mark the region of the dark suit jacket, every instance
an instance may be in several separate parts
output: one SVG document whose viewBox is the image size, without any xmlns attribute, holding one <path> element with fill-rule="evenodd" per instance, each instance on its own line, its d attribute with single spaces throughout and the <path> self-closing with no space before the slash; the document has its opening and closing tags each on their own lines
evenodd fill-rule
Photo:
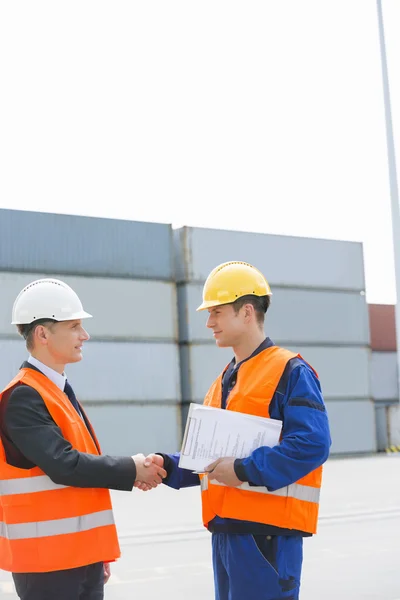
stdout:
<svg viewBox="0 0 400 600">
<path fill-rule="evenodd" d="M 99 456 L 80 452 L 72 448 L 71 444 L 64 438 L 61 431 L 52 418 L 40 394 L 29 386 L 20 383 L 10 391 L 5 393 L 0 404 L 0 434 L 5 450 L 7 462 L 12 466 L 28 469 L 38 465 L 55 483 L 69 486 L 105 488 L 131 491 L 136 477 L 136 466 L 131 457 L 115 457 L 104 455 Z M 28 362 L 24 362 L 22 368 L 37 369 Z"/>
</svg>

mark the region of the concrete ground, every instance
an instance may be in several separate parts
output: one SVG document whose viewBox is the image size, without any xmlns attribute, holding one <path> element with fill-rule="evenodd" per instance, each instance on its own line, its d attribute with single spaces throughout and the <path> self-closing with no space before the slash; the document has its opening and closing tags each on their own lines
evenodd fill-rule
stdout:
<svg viewBox="0 0 400 600">
<path fill-rule="evenodd" d="M 370 457 L 329 460 L 325 467 L 318 536 L 305 540 L 302 593 L 300 598 L 307 600 L 400 600 L 400 561 L 396 542 L 400 532 L 400 455 L 379 455 Z M 106 588 L 105 599 L 110 600 L 134 599 L 159 600 L 201 600 L 214 598 L 210 546 L 210 535 L 201 527 L 199 490 L 194 488 L 177 492 L 163 486 L 145 494 L 134 489 L 133 494 L 113 492 L 114 509 L 122 547 L 122 558 L 112 567 L 113 575 Z M 11 600 L 16 598 L 10 574 L 0 571 L 0 600 Z"/>
</svg>

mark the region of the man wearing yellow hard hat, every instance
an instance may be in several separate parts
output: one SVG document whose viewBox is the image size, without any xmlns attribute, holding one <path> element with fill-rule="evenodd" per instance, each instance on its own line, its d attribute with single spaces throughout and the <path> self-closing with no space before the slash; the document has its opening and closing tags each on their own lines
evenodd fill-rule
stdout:
<svg viewBox="0 0 400 600">
<path fill-rule="evenodd" d="M 232 347 L 234 357 L 207 392 L 204 403 L 210 406 L 281 420 L 283 424 L 280 444 L 274 447 L 260 447 L 245 459 L 222 458 L 207 467 L 207 475 L 198 475 L 178 467 L 179 455 L 161 455 L 156 458 L 167 471 L 166 485 L 177 488 L 201 484 L 203 523 L 212 534 L 213 562 L 216 600 L 298 600 L 302 562 L 303 538 L 316 534 L 323 462 L 327 459 L 331 442 L 327 415 L 317 374 L 298 354 L 276 346 L 264 332 L 264 318 L 270 304 L 271 290 L 263 274 L 252 265 L 242 262 L 229 262 L 218 266 L 210 274 L 204 286 L 202 303 L 197 310 L 209 310 L 207 326 L 212 332 L 218 347 Z"/>
</svg>

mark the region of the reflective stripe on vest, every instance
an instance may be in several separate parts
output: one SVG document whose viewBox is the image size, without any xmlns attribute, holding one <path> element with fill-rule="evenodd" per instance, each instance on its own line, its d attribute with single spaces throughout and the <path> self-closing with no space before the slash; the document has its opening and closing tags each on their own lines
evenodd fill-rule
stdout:
<svg viewBox="0 0 400 600">
<path fill-rule="evenodd" d="M 21 494 L 50 491 L 57 489 L 61 489 L 69 486 L 62 485 L 54 483 L 47 475 L 40 475 L 38 476 L 4 480 L 0 481 L 0 496 L 4 496 Z"/>
<path fill-rule="evenodd" d="M 3 522 L 0 522 L 0 536 L 9 540 L 16 540 L 45 537 L 66 534 L 73 534 L 109 525 L 114 525 L 114 520 L 112 510 L 106 510 L 77 517 L 28 523 L 12 524 L 7 525 Z"/>
<path fill-rule="evenodd" d="M 319 503 L 320 493 L 320 489 L 310 486 L 306 486 L 296 483 L 287 486 L 274 491 L 270 491 L 264 486 L 252 486 L 245 482 L 243 484 L 234 488 L 240 490 L 271 495 L 296 498 L 296 499 L 308 502 Z M 201 480 L 201 491 L 204 491 L 208 489 L 208 477 L 203 477 Z M 209 485 L 224 485 L 215 480 L 212 480 Z"/>
</svg>

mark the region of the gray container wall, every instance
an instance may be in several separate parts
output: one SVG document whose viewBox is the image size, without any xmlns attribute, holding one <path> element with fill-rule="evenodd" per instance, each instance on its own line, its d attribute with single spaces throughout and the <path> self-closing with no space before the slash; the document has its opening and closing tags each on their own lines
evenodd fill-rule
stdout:
<svg viewBox="0 0 400 600">
<path fill-rule="evenodd" d="M 91 277 L 74 277 L 53 273 L 52 276 L 63 280 L 74 289 L 80 298 L 84 307 L 94 317 L 84 322 L 92 338 L 155 341 L 176 341 L 178 337 L 176 291 L 175 284 L 171 282 Z M 0 272 L 0 336 L 17 336 L 16 328 L 10 324 L 13 303 L 20 290 L 33 280 L 50 276 L 45 274 Z"/>
<path fill-rule="evenodd" d="M 66 369 L 70 381 L 93 423 L 104 451 L 113 454 L 128 454 L 153 451 L 175 451 L 179 445 L 181 432 L 181 408 L 176 291 L 173 268 L 172 231 L 168 225 L 0 210 L 0 350 L 2 357 L 0 368 L 0 383 L 3 387 L 14 375 L 27 354 L 24 344 L 10 324 L 12 305 L 17 294 L 29 282 L 40 277 L 59 277 L 73 287 L 80 297 L 85 308 L 94 318 L 85 322 L 92 339 L 85 345 L 83 361 Z M 15 231 L 19 232 L 18 244 L 15 243 Z"/>
<path fill-rule="evenodd" d="M 376 424 L 377 446 L 377 451 L 385 451 L 388 447 L 390 443 L 389 428 L 389 409 L 390 405 L 386 403 L 381 403 L 377 402 L 379 403 L 375 403 L 375 416 Z"/>
<path fill-rule="evenodd" d="M 377 442 L 378 450 L 383 451 L 387 449 L 390 444 L 389 426 L 390 418 L 389 410 L 391 406 L 398 403 L 399 394 L 398 390 L 397 363 L 397 359 L 396 352 L 373 351 L 371 359 L 371 391 L 372 397 L 375 402 L 375 407 L 377 438 Z"/>
<path fill-rule="evenodd" d="M 364 453 L 375 452 L 377 449 L 382 450 L 387 447 L 387 438 L 377 440 L 375 428 L 375 415 L 373 402 L 369 400 L 351 401 L 337 401 L 329 400 L 325 402 L 329 419 L 332 445 L 330 450 L 331 454 Z M 184 404 L 182 411 L 182 422 L 185 424 L 189 408 L 189 404 Z M 354 427 L 354 423 L 357 423 L 357 427 Z"/>
<path fill-rule="evenodd" d="M 399 397 L 398 387 L 397 366 L 397 357 L 395 352 L 372 352 L 371 369 L 371 393 L 374 400 L 381 401 L 397 402 Z"/>
<path fill-rule="evenodd" d="M 290 350 L 297 352 L 315 368 L 320 378 L 325 399 L 370 399 L 369 380 L 369 350 L 365 348 L 341 347 L 314 347 L 290 346 Z M 202 402 L 205 394 L 213 381 L 232 358 L 232 351 L 228 349 L 220 349 L 210 344 L 181 345 L 181 362 L 185 367 L 185 376 L 182 380 L 182 396 L 184 401 Z"/>
<path fill-rule="evenodd" d="M 203 282 L 214 267 L 223 262 L 237 260 L 249 262 L 263 272 L 272 286 L 306 287 L 360 291 L 365 289 L 362 244 L 358 243 L 294 237 L 184 227 L 174 231 L 175 258 L 178 282 Z"/>
<path fill-rule="evenodd" d="M 232 356 L 231 351 L 217 349 L 205 326 L 206 314 L 194 312 L 201 300 L 202 284 L 211 269 L 219 263 L 233 259 L 251 262 L 264 271 L 273 288 L 272 305 L 267 317 L 267 332 L 276 342 L 300 352 L 319 372 L 331 422 L 334 452 L 363 452 L 375 449 L 374 413 L 369 386 L 369 340 L 365 306 L 362 249 L 361 244 L 211 230 L 186 228 L 175 232 L 175 250 L 178 261 L 178 280 L 188 284 L 179 286 L 180 337 L 177 331 L 176 306 L 172 264 L 171 227 L 164 225 L 0 210 L 0 272 L 0 305 L 0 350 L 4 359 L 0 367 L 0 385 L 8 382 L 26 356 L 23 342 L 15 338 L 15 331 L 9 324 L 13 299 L 25 284 L 41 276 L 59 276 L 72 286 L 82 298 L 84 307 L 96 317 L 86 322 L 92 339 L 86 346 L 82 363 L 68 366 L 67 373 L 95 426 L 104 451 L 115 454 L 155 451 L 173 451 L 179 448 L 188 401 L 201 402 L 208 387 Z M 22 245 L 16 245 L 11 232 L 20 231 Z M 183 342 L 180 348 L 181 368 L 179 368 L 177 338 Z M 181 419 L 181 396 L 184 403 Z"/>
<path fill-rule="evenodd" d="M 325 403 L 329 419 L 332 442 L 331 450 L 331 454 L 358 453 L 374 452 L 378 449 L 382 450 L 387 447 L 387 438 L 377 440 L 374 403 L 370 399 L 358 400 L 331 400 L 327 399 Z M 189 407 L 189 403 L 185 403 L 182 408 L 182 423 L 186 422 Z M 356 422 L 357 426 L 353 426 Z"/>
<path fill-rule="evenodd" d="M 370 343 L 368 315 L 364 292 L 364 273 L 362 244 L 356 243 L 202 229 L 184 228 L 174 232 L 175 256 L 177 266 L 182 395 L 183 401 L 183 421 L 185 423 L 189 401 L 201 402 L 210 384 L 232 357 L 232 351 L 218 349 L 206 327 L 207 313 L 197 313 L 196 309 L 201 302 L 203 284 L 210 271 L 218 264 L 231 260 L 243 260 L 255 265 L 265 274 L 272 287 L 272 303 L 266 319 L 266 333 L 278 344 L 300 353 L 318 371 L 331 423 L 334 453 L 368 452 L 376 450 L 375 412 L 370 389 Z M 357 431 L 352 431 L 357 421 Z"/>
<path fill-rule="evenodd" d="M 172 230 L 169 225 L 118 220 L 9 210 L 0 209 L 0 270 L 66 273 L 115 277 L 124 277 L 169 280 L 173 280 Z"/>
<path fill-rule="evenodd" d="M 104 452 L 116 455 L 133 454 L 139 452 L 174 451 L 179 447 L 182 427 L 179 377 L 178 348 L 176 344 L 160 343 L 134 343 L 98 342 L 90 341 L 84 349 L 84 359 L 79 363 L 67 366 L 66 371 L 67 376 L 93 424 Z M 1 389 L 13 378 L 27 354 L 23 341 L 2 339 L 0 343 L 0 383 Z"/>
<path fill-rule="evenodd" d="M 146 406 L 117 404 L 112 406 L 106 405 L 93 405 L 84 407 L 93 425 L 102 448 L 102 452 L 113 455 L 132 455 L 140 452 L 146 454 L 153 452 L 159 452 L 172 453 L 180 450 L 182 422 L 180 405 L 170 406 L 163 406 L 150 404 Z"/>
<path fill-rule="evenodd" d="M 369 336 L 368 313 L 365 297 L 358 292 L 345 292 L 295 289 L 274 287 L 270 306 L 266 318 L 266 331 L 275 343 L 284 345 L 292 343 L 369 346 Z M 208 311 L 196 312 L 196 308 L 201 304 L 202 284 L 184 284 L 178 286 L 179 305 L 183 308 L 179 312 L 180 341 L 191 343 L 212 341 L 212 336 L 206 325 Z"/>
<path fill-rule="evenodd" d="M 120 401 L 146 404 L 151 403 L 178 403 L 180 399 L 178 349 L 175 344 L 168 344 L 103 342 L 89 341 L 83 348 L 84 359 L 79 363 L 67 365 L 66 373 L 80 401 L 116 403 Z M 27 354 L 22 341 L 16 340 L 0 340 L 0 351 L 2 358 L 0 365 L 0 384 L 3 388 L 14 376 Z"/>
<path fill-rule="evenodd" d="M 346 453 L 360 453 L 375 452 L 377 448 L 375 425 L 375 411 L 373 402 L 370 400 L 356 401 L 330 401 L 328 400 L 326 404 L 329 418 L 332 442 L 331 451 L 332 454 Z"/>
<path fill-rule="evenodd" d="M 84 361 L 73 365 L 68 365 L 68 372 L 75 383 L 77 395 L 83 400 L 94 401 L 132 401 L 146 404 L 150 402 L 177 404 L 180 400 L 179 367 L 178 347 L 174 344 L 162 343 L 155 344 L 149 343 L 137 343 L 89 342 L 84 352 Z"/>
<path fill-rule="evenodd" d="M 369 371 L 370 351 L 368 348 L 350 347 L 304 347 L 295 345 L 289 348 L 300 353 L 304 359 L 312 365 L 318 373 L 321 382 L 323 394 L 326 399 L 370 399 L 370 386 Z"/>
</svg>

